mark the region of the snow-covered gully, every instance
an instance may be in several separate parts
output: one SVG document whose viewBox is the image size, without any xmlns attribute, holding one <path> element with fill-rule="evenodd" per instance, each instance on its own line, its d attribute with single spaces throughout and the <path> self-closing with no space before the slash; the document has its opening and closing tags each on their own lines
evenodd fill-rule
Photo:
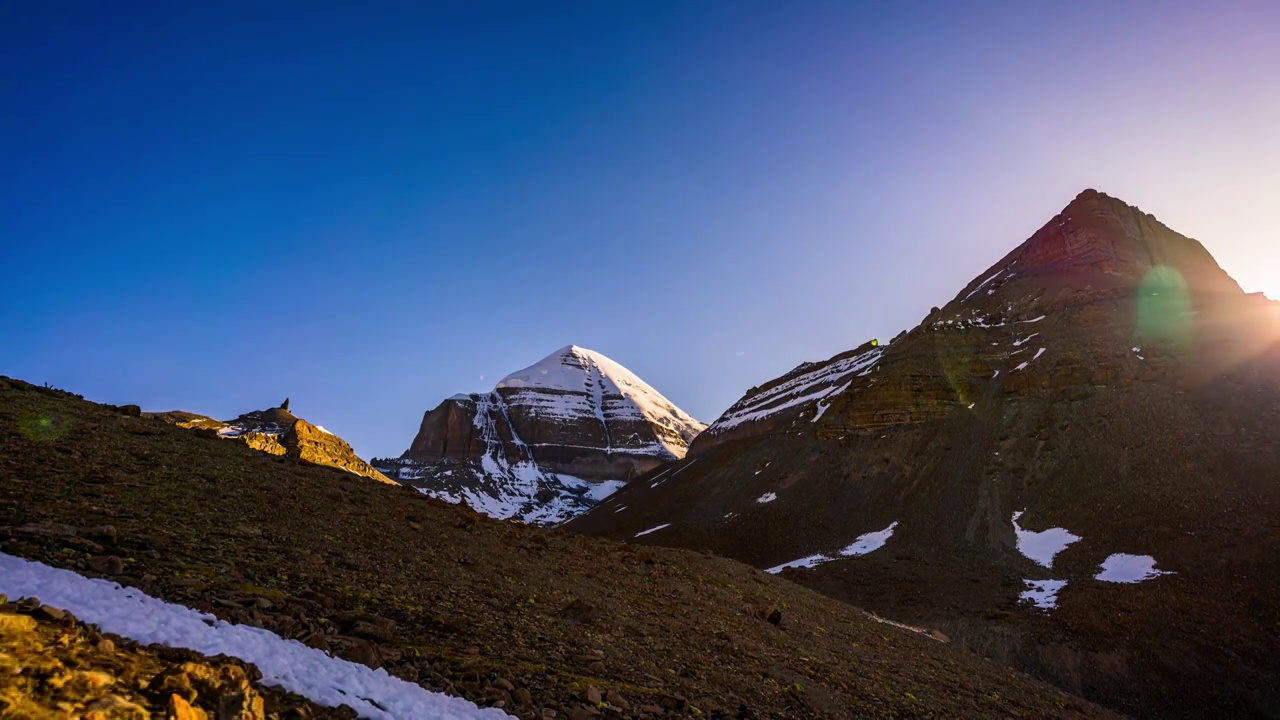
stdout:
<svg viewBox="0 0 1280 720">
<path fill-rule="evenodd" d="M 397 718 L 437 718 L 449 720 L 498 719 L 508 716 L 500 709 L 482 709 L 467 700 L 429 691 L 420 686 L 391 676 L 385 671 L 342 660 L 260 628 L 229 623 L 187 607 L 169 603 L 106 580 L 86 578 L 75 573 L 0 553 L 0 592 L 12 598 L 32 597 L 47 605 L 66 610 L 84 622 L 96 625 L 102 630 L 142 643 L 189 649 L 209 656 L 226 655 L 257 665 L 265 685 L 278 686 L 325 706 L 348 705 L 365 718 L 393 720 Z"/>
</svg>

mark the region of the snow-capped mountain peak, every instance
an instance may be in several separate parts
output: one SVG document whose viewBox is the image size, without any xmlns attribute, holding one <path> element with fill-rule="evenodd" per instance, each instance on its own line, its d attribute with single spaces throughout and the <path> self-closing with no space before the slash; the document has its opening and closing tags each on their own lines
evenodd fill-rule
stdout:
<svg viewBox="0 0 1280 720">
<path fill-rule="evenodd" d="M 554 524 L 580 513 L 632 478 L 658 465 L 684 457 L 693 438 L 706 427 L 629 370 L 598 352 L 570 345 L 499 381 L 492 392 L 453 396 L 426 414 L 410 449 L 399 459 L 383 461 L 386 472 L 427 492 L 446 499 L 464 499 L 491 515 Z"/>
<path fill-rule="evenodd" d="M 529 399 L 539 417 L 569 419 L 592 413 L 605 427 L 611 420 L 641 420 L 667 428 L 671 434 L 660 434 L 658 440 L 675 457 L 683 457 L 689 442 L 706 427 L 676 406 L 664 396 L 629 370 L 601 353 L 569 344 L 532 365 L 505 377 L 497 383 L 496 389 L 513 391 L 526 388 L 544 391 Z"/>
</svg>

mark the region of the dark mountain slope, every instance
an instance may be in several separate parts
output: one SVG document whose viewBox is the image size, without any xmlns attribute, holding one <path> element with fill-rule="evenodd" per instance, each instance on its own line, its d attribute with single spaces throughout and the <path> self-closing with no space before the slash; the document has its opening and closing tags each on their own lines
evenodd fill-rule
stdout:
<svg viewBox="0 0 1280 720">
<path fill-rule="evenodd" d="M 698 553 L 618 544 L 492 520 L 405 488 L 389 486 L 333 469 L 313 467 L 12 380 L 0 380 L 0 550 L 93 575 L 111 571 L 103 556 L 120 557 L 118 580 L 232 621 L 252 623 L 410 679 L 530 718 L 555 708 L 558 717 L 614 716 L 807 717 L 1038 717 L 1105 716 L 1097 707 L 940 642 L 875 621 L 858 610 L 735 562 Z M 112 525 L 110 543 L 89 544 L 84 528 Z"/>
<path fill-rule="evenodd" d="M 1277 716 L 1280 698 L 1272 681 L 1280 672 L 1280 469 L 1280 359 L 1276 304 L 1242 292 L 1201 246 L 1118 200 L 1089 191 L 918 326 L 881 350 L 874 365 L 840 381 L 845 389 L 788 409 L 787 421 L 730 437 L 712 424 L 680 464 L 650 473 L 567 527 L 622 540 L 662 523 L 670 526 L 640 537 L 639 542 L 707 549 L 763 567 L 810 566 L 782 570 L 788 577 L 839 599 L 944 630 L 961 643 L 1111 706 L 1148 717 Z M 1104 563 L 1136 563 L 1119 555 L 1150 556 L 1163 574 L 1132 585 L 1097 579 Z M 1055 608 L 1037 608 L 1019 598 L 1036 586 L 1063 580 Z M 1066 540 L 1065 532 L 1078 537 L 1043 565 L 1032 560 L 1037 544 Z"/>
</svg>

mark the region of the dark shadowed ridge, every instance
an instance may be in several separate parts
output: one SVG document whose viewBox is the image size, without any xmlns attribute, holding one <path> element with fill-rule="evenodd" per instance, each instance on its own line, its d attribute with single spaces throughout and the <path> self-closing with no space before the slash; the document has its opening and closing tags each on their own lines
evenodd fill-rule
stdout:
<svg viewBox="0 0 1280 720">
<path fill-rule="evenodd" d="M 1121 201 L 1090 189 L 912 329 L 885 344 L 867 345 L 754 388 L 694 441 L 689 457 L 648 473 L 568 527 L 573 531 L 635 542 L 710 550 L 766 569 L 801 562 L 784 576 L 841 600 L 943 630 L 959 643 L 1113 708 L 1145 717 L 1274 717 L 1280 708 L 1274 677 L 1280 676 L 1280 524 L 1280 360 L 1277 303 L 1243 292 L 1201 245 Z M 1020 551 L 1013 521 L 1018 511 L 1023 529 L 1061 528 L 1078 537 L 1045 568 Z M 1120 554 L 1152 557 L 1164 575 L 1133 585 L 1095 580 L 1103 563 Z M 1019 601 L 1030 584 L 1065 580 L 1053 610 Z M 892 529 L 884 547 L 859 555 L 871 534 Z"/>
</svg>

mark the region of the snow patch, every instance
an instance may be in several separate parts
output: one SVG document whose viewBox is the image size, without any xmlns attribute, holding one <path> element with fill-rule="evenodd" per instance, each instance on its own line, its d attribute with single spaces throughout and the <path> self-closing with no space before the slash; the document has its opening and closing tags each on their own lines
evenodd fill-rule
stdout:
<svg viewBox="0 0 1280 720">
<path fill-rule="evenodd" d="M 1126 554 L 1111 554 L 1101 565 L 1101 570 L 1094 578 L 1099 581 L 1115 583 L 1134 584 L 1155 578 L 1160 576 L 1175 573 L 1155 569 L 1155 559 L 1151 556 L 1142 556 Z"/>
<path fill-rule="evenodd" d="M 898 523 L 897 520 L 883 530 L 867 533 L 858 537 L 854 542 L 839 552 L 841 556 L 848 557 L 864 555 L 879 549 L 884 546 L 892 535 Z"/>
<path fill-rule="evenodd" d="M 74 573 L 0 553 L 0 592 L 12 597 L 33 597 L 50 606 L 66 610 L 84 622 L 96 625 L 102 630 L 142 643 L 189 649 L 207 656 L 228 655 L 256 665 L 262 673 L 262 684 L 279 687 L 330 708 L 348 704 L 363 717 L 378 720 L 401 718 L 499 719 L 508 717 L 501 709 L 482 709 L 463 699 L 429 691 L 416 684 L 394 678 L 385 671 L 346 661 L 260 628 L 229 623 L 187 607 L 169 603 L 107 580 L 86 578 Z"/>
<path fill-rule="evenodd" d="M 787 569 L 794 568 L 812 568 L 835 559 L 829 556 L 821 554 L 815 554 L 770 568 L 766 572 L 773 574 L 777 574 Z"/>
<path fill-rule="evenodd" d="M 1021 600 L 1030 601 L 1035 607 L 1043 609 L 1052 609 L 1057 607 L 1057 596 L 1060 590 L 1068 583 L 1064 580 L 1043 580 L 1023 579 L 1029 588 L 1019 595 Z"/>
<path fill-rule="evenodd" d="M 833 561 L 841 557 L 853 557 L 865 555 L 879 549 L 884 546 L 892 535 L 898 523 L 897 520 L 883 530 L 866 533 L 858 537 L 854 542 L 838 552 L 837 556 L 831 556 L 823 554 L 815 554 L 773 567 L 766 571 L 771 574 L 777 574 L 788 568 L 812 568 L 824 563 Z"/>
<path fill-rule="evenodd" d="M 1072 544 L 1083 539 L 1062 528 L 1052 528 L 1042 531 L 1031 531 L 1023 529 L 1018 522 L 1024 511 L 1013 512 L 1012 521 L 1017 539 L 1017 548 L 1021 554 L 1046 568 L 1051 568 L 1055 556 Z"/>
</svg>

